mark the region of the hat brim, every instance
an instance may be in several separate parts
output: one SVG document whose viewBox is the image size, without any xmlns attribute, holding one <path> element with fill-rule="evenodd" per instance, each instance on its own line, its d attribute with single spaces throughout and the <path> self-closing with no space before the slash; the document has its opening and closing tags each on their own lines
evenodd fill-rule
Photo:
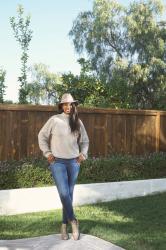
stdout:
<svg viewBox="0 0 166 250">
<path fill-rule="evenodd" d="M 75 100 L 71 102 L 60 102 L 59 105 L 66 103 L 75 103 L 77 106 L 79 104 L 78 100 Z"/>
<path fill-rule="evenodd" d="M 68 103 L 66 102 L 61 102 L 58 104 L 58 108 L 60 108 L 64 103 Z M 71 103 L 75 103 L 76 106 L 80 105 L 78 104 L 80 103 L 76 100 L 71 102 Z"/>
</svg>

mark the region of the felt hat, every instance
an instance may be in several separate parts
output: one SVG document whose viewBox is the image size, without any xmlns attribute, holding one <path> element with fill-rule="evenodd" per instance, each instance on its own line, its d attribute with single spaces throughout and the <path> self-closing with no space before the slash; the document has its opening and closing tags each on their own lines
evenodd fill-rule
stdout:
<svg viewBox="0 0 166 250">
<path fill-rule="evenodd" d="M 59 104 L 68 103 L 76 103 L 74 104 L 78 105 L 78 100 L 74 100 L 71 94 L 70 93 L 66 93 L 62 95 L 61 100 Z"/>
</svg>

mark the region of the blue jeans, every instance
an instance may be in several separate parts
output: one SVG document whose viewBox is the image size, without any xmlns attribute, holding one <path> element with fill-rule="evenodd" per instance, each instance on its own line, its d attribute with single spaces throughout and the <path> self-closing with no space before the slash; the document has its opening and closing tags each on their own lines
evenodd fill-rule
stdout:
<svg viewBox="0 0 166 250">
<path fill-rule="evenodd" d="M 73 159 L 66 159 L 56 158 L 55 162 L 51 163 L 50 166 L 51 171 L 60 197 L 63 209 L 63 216 L 62 223 L 66 224 L 70 221 L 76 219 L 75 215 L 74 214 L 72 202 L 73 202 L 73 193 L 75 184 L 79 173 L 80 167 L 80 166 L 75 158 Z"/>
</svg>

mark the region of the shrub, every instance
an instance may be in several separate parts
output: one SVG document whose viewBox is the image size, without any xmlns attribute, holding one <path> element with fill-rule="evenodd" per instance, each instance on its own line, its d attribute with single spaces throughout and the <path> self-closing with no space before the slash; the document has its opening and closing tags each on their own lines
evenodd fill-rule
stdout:
<svg viewBox="0 0 166 250">
<path fill-rule="evenodd" d="M 25 188 L 32 187 L 37 187 L 42 186 L 53 185 L 53 181 L 51 175 L 46 159 L 42 158 L 34 158 L 32 159 L 28 158 L 18 161 L 10 161 L 0 162 L 0 172 L 1 176 L 0 181 L 0 188 L 3 189 L 20 188 L 27 187 Z"/>
<path fill-rule="evenodd" d="M 105 158 L 90 158 L 81 164 L 79 177 L 77 183 L 94 183 L 101 182 L 122 181 L 143 179 L 160 178 L 166 178 L 166 153 L 160 153 L 155 153 L 143 156 L 119 155 L 113 155 L 109 157 Z M 45 158 L 29 158 L 18 161 L 6 161 L 0 162 L 0 189 L 5 189 L 34 187 L 54 185 L 53 179 L 47 162 Z"/>
<path fill-rule="evenodd" d="M 155 153 L 143 156 L 119 155 L 113 155 L 109 157 L 105 158 L 92 158 L 83 163 L 81 169 L 78 181 L 82 183 L 97 182 L 119 181 L 134 180 L 141 179 L 162 178 L 166 177 L 166 153 Z"/>
</svg>

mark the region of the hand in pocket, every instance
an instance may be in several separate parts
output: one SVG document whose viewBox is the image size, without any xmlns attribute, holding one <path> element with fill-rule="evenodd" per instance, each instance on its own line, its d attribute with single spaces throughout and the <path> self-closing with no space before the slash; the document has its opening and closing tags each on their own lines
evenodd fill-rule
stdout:
<svg viewBox="0 0 166 250">
<path fill-rule="evenodd" d="M 84 155 L 82 153 L 78 156 L 80 157 L 77 157 L 77 163 L 80 165 L 82 161 L 86 160 L 85 159 Z"/>
<path fill-rule="evenodd" d="M 48 160 L 49 164 L 53 164 L 51 163 L 55 162 L 55 157 L 51 154 L 47 157 L 47 162 Z"/>
</svg>

